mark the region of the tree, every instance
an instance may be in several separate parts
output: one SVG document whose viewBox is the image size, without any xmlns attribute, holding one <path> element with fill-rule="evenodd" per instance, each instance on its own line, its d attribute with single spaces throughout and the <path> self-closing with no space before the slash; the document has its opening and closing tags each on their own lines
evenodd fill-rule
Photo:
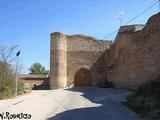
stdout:
<svg viewBox="0 0 160 120">
<path fill-rule="evenodd" d="M 45 67 L 43 66 L 39 63 L 34 63 L 34 65 L 33 63 L 29 69 L 31 75 L 32 74 L 41 75 L 45 73 Z"/>
</svg>

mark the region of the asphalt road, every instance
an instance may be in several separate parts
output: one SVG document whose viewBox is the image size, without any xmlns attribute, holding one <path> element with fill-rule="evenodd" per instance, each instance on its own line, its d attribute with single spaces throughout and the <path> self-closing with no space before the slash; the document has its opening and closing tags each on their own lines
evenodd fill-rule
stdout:
<svg viewBox="0 0 160 120">
<path fill-rule="evenodd" d="M 0 101 L 0 113 L 6 112 L 10 112 L 10 114 L 14 114 L 25 113 L 30 114 L 32 115 L 31 120 L 139 120 L 137 115 L 132 111 L 126 107 L 121 104 L 122 101 L 125 101 L 126 96 L 127 96 L 132 93 L 131 92 L 126 90 L 114 89 L 89 88 L 71 88 L 73 89 L 68 89 L 46 90 L 34 91 L 30 94 L 24 96 L 20 96 L 15 99 L 3 100 Z"/>
</svg>

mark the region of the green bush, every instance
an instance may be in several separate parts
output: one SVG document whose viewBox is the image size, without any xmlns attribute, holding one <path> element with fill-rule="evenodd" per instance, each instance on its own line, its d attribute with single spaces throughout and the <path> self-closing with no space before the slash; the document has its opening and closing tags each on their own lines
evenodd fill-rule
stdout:
<svg viewBox="0 0 160 120">
<path fill-rule="evenodd" d="M 160 116 L 158 117 L 158 115 L 159 111 L 160 113 L 160 77 L 156 78 L 158 79 L 148 82 L 147 82 L 140 86 L 135 92 L 136 93 L 128 97 L 127 102 L 125 104 L 129 107 L 131 108 L 136 112 L 143 116 L 148 116 L 150 114 L 157 113 L 157 114 L 152 116 L 156 118 L 157 118 L 157 117 L 160 118 Z"/>
<path fill-rule="evenodd" d="M 0 99 L 4 99 L 10 97 L 12 97 L 14 94 L 14 83 L 15 77 L 12 70 L 8 64 L 6 63 L 2 63 L 1 61 L 0 66 Z"/>
</svg>

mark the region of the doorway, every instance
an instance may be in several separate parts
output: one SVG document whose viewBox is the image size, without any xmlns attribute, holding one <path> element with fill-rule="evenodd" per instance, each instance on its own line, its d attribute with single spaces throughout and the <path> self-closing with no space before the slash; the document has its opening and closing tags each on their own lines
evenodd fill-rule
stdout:
<svg viewBox="0 0 160 120">
<path fill-rule="evenodd" d="M 87 69 L 85 68 L 80 68 L 76 74 L 75 73 L 74 80 L 74 85 L 75 87 L 82 86 L 91 86 L 92 82 L 91 72 Z"/>
</svg>

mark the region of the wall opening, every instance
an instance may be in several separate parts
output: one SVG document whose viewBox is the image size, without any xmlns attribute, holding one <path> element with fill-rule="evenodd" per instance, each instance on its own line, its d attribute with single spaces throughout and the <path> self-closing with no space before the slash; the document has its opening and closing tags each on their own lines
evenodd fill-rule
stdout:
<svg viewBox="0 0 160 120">
<path fill-rule="evenodd" d="M 74 80 L 74 85 L 75 87 L 80 86 L 91 86 L 92 84 L 92 78 L 91 73 L 88 69 L 84 68 L 80 68 L 76 74 L 75 73 Z"/>
</svg>

